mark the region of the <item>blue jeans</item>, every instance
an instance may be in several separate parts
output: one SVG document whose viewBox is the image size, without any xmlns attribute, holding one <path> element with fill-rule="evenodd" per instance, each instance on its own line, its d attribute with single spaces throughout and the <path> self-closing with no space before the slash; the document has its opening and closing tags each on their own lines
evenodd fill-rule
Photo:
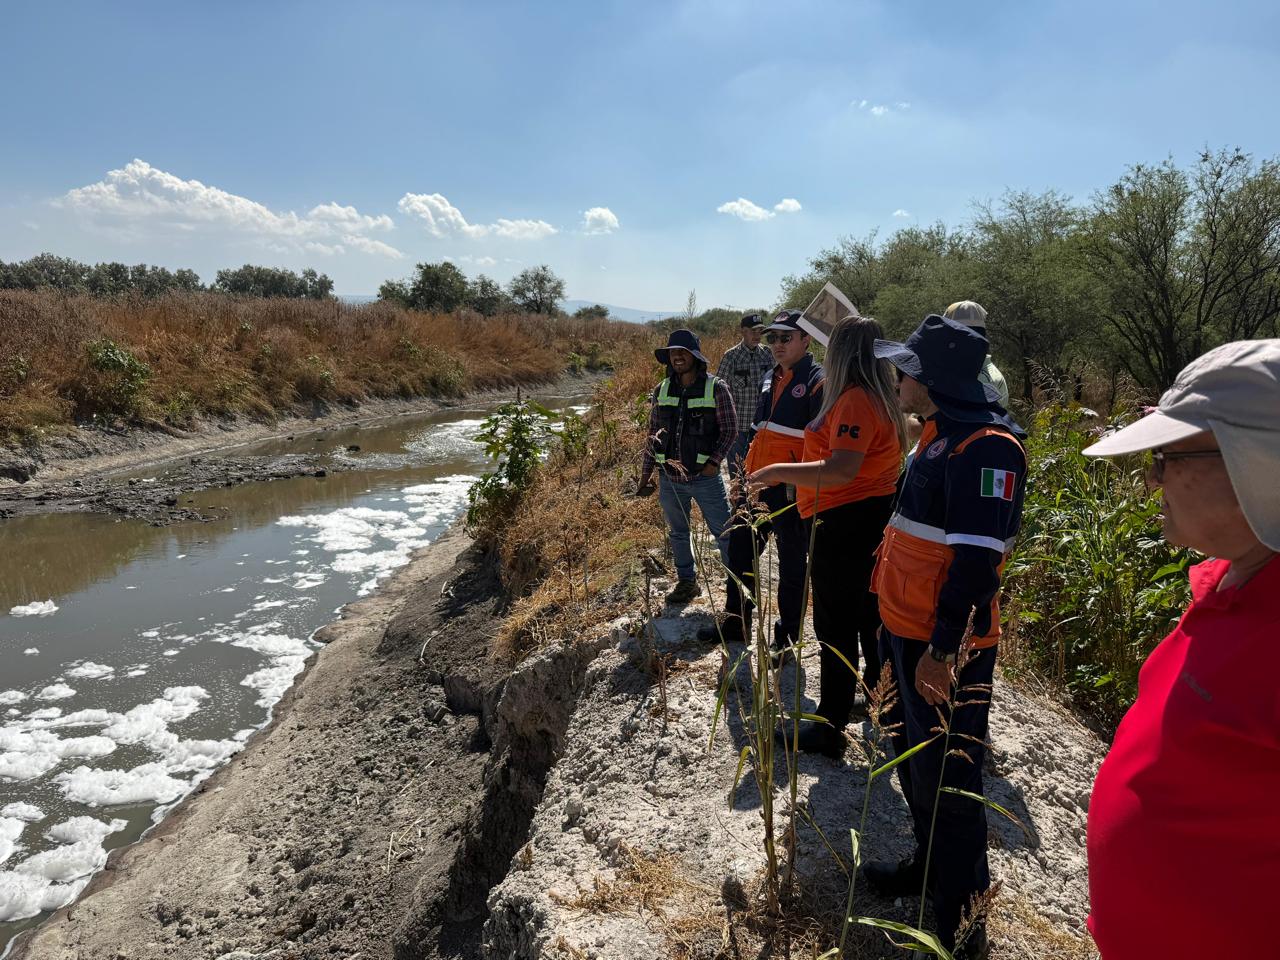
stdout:
<svg viewBox="0 0 1280 960">
<path fill-rule="evenodd" d="M 695 579 L 695 567 L 690 538 L 690 519 L 691 503 L 696 502 L 716 542 L 722 558 L 727 564 L 727 543 L 724 533 L 729 517 L 729 506 L 723 481 L 719 475 L 709 477 L 699 474 L 686 481 L 675 480 L 663 472 L 659 482 L 659 499 L 668 528 L 670 543 L 679 579 Z"/>
<path fill-rule="evenodd" d="M 983 775 L 992 680 L 998 649 L 992 647 L 979 650 L 960 671 L 956 706 L 951 718 L 951 751 L 964 751 L 969 759 L 945 754 L 941 737 L 895 768 L 912 817 L 917 857 L 923 863 L 933 825 L 933 847 L 930 872 L 933 878 L 933 908 L 943 946 L 952 947 L 961 916 L 973 895 L 987 890 L 990 884 L 988 860 L 986 808 L 976 800 L 954 794 L 938 793 L 939 784 L 983 795 Z M 884 627 L 880 637 L 880 655 L 892 664 L 899 697 L 884 722 L 898 725 L 892 738 L 895 755 L 931 739 L 939 723 L 939 708 L 945 717 L 949 709 L 930 706 L 914 686 L 916 667 L 927 646 L 924 641 L 898 637 Z M 937 801 L 936 824 L 933 820 L 935 797 Z"/>
</svg>

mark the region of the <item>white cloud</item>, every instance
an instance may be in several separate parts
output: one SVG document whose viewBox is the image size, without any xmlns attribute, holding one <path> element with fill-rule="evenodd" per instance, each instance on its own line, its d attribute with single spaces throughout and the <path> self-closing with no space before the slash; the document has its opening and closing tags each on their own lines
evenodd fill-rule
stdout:
<svg viewBox="0 0 1280 960">
<path fill-rule="evenodd" d="M 909 218 L 913 215 L 909 211 L 899 208 L 893 212 L 892 216 L 896 218 Z"/>
<path fill-rule="evenodd" d="M 785 198 L 774 205 L 774 210 L 780 213 L 793 213 L 798 212 L 803 208 L 797 199 L 791 198 Z"/>
<path fill-rule="evenodd" d="M 395 258 L 401 255 L 390 246 L 369 240 L 363 235 L 395 228 L 389 215 L 367 216 L 353 207 L 331 202 L 316 206 L 304 216 L 292 211 L 277 212 L 258 202 L 194 180 L 185 180 L 136 158 L 122 168 L 109 171 L 101 181 L 73 189 L 55 201 L 56 205 L 96 221 L 107 221 L 106 227 L 139 238 L 150 232 L 172 230 L 188 233 L 208 227 L 257 238 L 268 248 L 285 254 L 303 251 L 331 255 L 345 252 L 342 243 Z"/>
<path fill-rule="evenodd" d="M 496 265 L 498 261 L 494 258 L 490 256 L 474 256 L 470 255 L 452 256 L 446 255 L 442 259 L 466 264 L 484 267 L 488 267 Z"/>
<path fill-rule="evenodd" d="M 348 247 L 370 254 L 379 255 L 398 260 L 404 258 L 404 253 L 384 242 L 368 237 L 356 234 L 349 234 L 343 236 L 343 241 Z"/>
<path fill-rule="evenodd" d="M 873 103 L 866 99 L 851 100 L 850 106 L 855 109 L 869 112 L 872 116 L 883 117 L 895 111 L 904 111 L 911 108 L 910 102 L 904 101 L 897 101 L 893 105 Z"/>
<path fill-rule="evenodd" d="M 397 204 L 402 213 L 424 221 L 428 232 L 437 237 L 442 238 L 459 236 L 476 239 L 492 235 L 506 239 L 529 240 L 541 239 L 557 233 L 556 228 L 542 220 L 519 219 L 515 220 L 501 218 L 489 225 L 469 223 L 459 209 L 455 207 L 440 193 L 422 194 L 406 193 Z"/>
<path fill-rule="evenodd" d="M 592 207 L 583 213 L 582 229 L 584 233 L 592 235 L 603 234 L 608 234 L 618 230 L 620 225 L 617 217 L 608 207 Z"/>
<path fill-rule="evenodd" d="M 731 215 L 745 221 L 762 221 L 774 217 L 773 213 L 759 206 L 748 199 L 740 197 L 736 200 L 723 203 L 716 208 L 716 212 Z"/>
</svg>

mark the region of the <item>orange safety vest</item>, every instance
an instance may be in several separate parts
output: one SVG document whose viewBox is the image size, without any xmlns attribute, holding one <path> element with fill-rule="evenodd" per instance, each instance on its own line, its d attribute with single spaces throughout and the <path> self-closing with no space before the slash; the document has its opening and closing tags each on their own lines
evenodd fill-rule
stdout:
<svg viewBox="0 0 1280 960">
<path fill-rule="evenodd" d="M 997 570 L 1001 576 L 1014 544 L 1018 517 L 1014 517 L 1014 528 L 973 534 L 948 534 L 941 524 L 942 516 L 955 513 L 962 523 L 967 503 L 944 503 L 945 470 L 936 461 L 945 453 L 947 462 L 978 439 L 997 435 L 1017 445 L 1025 463 L 1025 453 L 1019 440 L 1006 430 L 988 425 L 957 424 L 941 436 L 930 420 L 902 486 L 898 506 L 887 527 L 872 577 L 871 590 L 878 595 L 881 619 L 887 629 L 899 636 L 929 642 L 936 624 L 939 598 L 955 556 L 954 543 L 974 544 L 1000 550 L 1003 555 Z M 996 645 L 1001 635 L 998 589 L 990 602 L 991 625 L 987 632 L 974 638 L 973 647 L 980 649 Z M 1025 484 L 1025 465 L 1017 481 Z M 1009 500 L 1021 492 L 1010 490 Z"/>
<path fill-rule="evenodd" d="M 748 473 L 771 464 L 801 462 L 803 458 L 805 428 L 814 418 L 821 405 L 822 367 L 813 360 L 812 355 L 807 354 L 789 371 L 776 367 L 767 374 L 763 382 L 753 425 L 754 434 L 744 466 Z"/>
</svg>

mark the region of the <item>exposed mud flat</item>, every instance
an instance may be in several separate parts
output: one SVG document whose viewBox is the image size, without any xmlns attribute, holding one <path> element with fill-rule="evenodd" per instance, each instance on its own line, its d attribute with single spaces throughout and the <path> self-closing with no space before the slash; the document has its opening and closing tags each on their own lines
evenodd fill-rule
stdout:
<svg viewBox="0 0 1280 960">
<path fill-rule="evenodd" d="M 359 467 L 310 453 L 305 448 L 314 434 L 336 428 L 372 424 L 398 417 L 419 415 L 461 406 L 485 404 L 515 396 L 516 388 L 477 392 L 459 400 L 425 398 L 405 399 L 392 398 L 370 399 L 358 405 L 317 409 L 305 416 L 290 416 L 268 423 L 242 418 L 198 421 L 187 431 L 153 421 L 126 429 L 81 427 L 66 435 L 50 436 L 41 443 L 20 447 L 0 446 L 0 518 L 46 513 L 97 512 L 137 518 L 156 524 L 216 519 L 216 515 L 195 509 L 183 502 L 184 495 L 204 489 L 301 476 Z M 273 456 L 210 456 L 236 447 L 275 439 L 298 440 L 298 452 Z M 581 393 L 589 391 L 600 375 L 567 376 L 537 389 Z M 164 479 L 153 484 L 121 477 L 121 473 L 168 464 Z"/>
</svg>

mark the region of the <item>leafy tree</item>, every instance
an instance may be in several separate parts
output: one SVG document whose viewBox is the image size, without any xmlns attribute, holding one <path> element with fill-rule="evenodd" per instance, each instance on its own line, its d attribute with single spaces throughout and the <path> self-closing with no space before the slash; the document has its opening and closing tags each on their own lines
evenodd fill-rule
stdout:
<svg viewBox="0 0 1280 960">
<path fill-rule="evenodd" d="M 469 284 L 466 301 L 468 306 L 484 316 L 494 316 L 504 311 L 509 305 L 509 300 L 499 284 L 489 277 L 482 274 L 478 276 Z"/>
<path fill-rule="evenodd" d="M 213 288 L 217 291 L 234 295 L 269 298 L 324 299 L 330 296 L 333 284 L 330 278 L 311 269 L 304 270 L 301 276 L 287 269 L 247 265 L 237 269 L 226 269 L 218 271 Z"/>
<path fill-rule="evenodd" d="M 1092 355 L 1101 356 L 1097 341 L 1097 307 L 1094 287 L 1080 258 L 1080 229 L 1084 216 L 1062 195 L 1051 191 L 1038 195 L 1027 192 L 1008 192 L 998 207 L 988 204 L 978 205 L 974 225 L 978 271 L 975 292 L 957 291 L 955 300 L 964 296 L 981 301 L 989 310 L 988 332 L 996 355 L 1010 376 L 1020 372 L 1022 397 L 1031 401 L 1038 367 L 1053 373 L 1059 381 L 1066 378 L 1069 365 L 1078 385 L 1082 363 Z"/>
<path fill-rule="evenodd" d="M 1216 345 L 1233 340 L 1276 335 L 1280 306 L 1280 161 L 1272 159 L 1255 166 L 1250 156 L 1235 149 L 1203 153 L 1191 172 L 1180 170 L 1169 160 L 1155 166 L 1133 165 L 1116 184 L 1095 196 L 1088 238 L 1083 249 L 1094 279 L 1103 293 L 1102 316 L 1120 347 L 1120 361 L 1138 382 L 1155 393 L 1168 387 L 1188 362 Z"/>
<path fill-rule="evenodd" d="M 573 317 L 580 319 L 597 319 L 604 320 L 609 318 L 608 308 L 600 304 L 593 304 L 580 307 L 574 312 Z"/>
<path fill-rule="evenodd" d="M 312 268 L 307 268 L 302 271 L 301 277 L 305 298 L 320 300 L 331 298 L 333 289 L 334 283 L 327 275 L 319 274 Z"/>
<path fill-rule="evenodd" d="M 546 264 L 520 271 L 508 284 L 508 293 L 517 306 L 530 313 L 553 314 L 557 313 L 558 303 L 565 298 L 565 288 L 563 280 L 556 276 Z"/>
<path fill-rule="evenodd" d="M 450 312 L 465 304 L 468 293 L 468 283 L 464 274 L 451 262 L 443 261 L 439 263 L 421 263 L 416 266 L 416 273 L 409 284 L 409 307 L 423 311 Z"/>
<path fill-rule="evenodd" d="M 396 280 L 387 280 L 379 287 L 377 295 L 379 301 L 392 303 L 407 308 L 410 303 L 410 292 L 407 282 Z"/>
</svg>

